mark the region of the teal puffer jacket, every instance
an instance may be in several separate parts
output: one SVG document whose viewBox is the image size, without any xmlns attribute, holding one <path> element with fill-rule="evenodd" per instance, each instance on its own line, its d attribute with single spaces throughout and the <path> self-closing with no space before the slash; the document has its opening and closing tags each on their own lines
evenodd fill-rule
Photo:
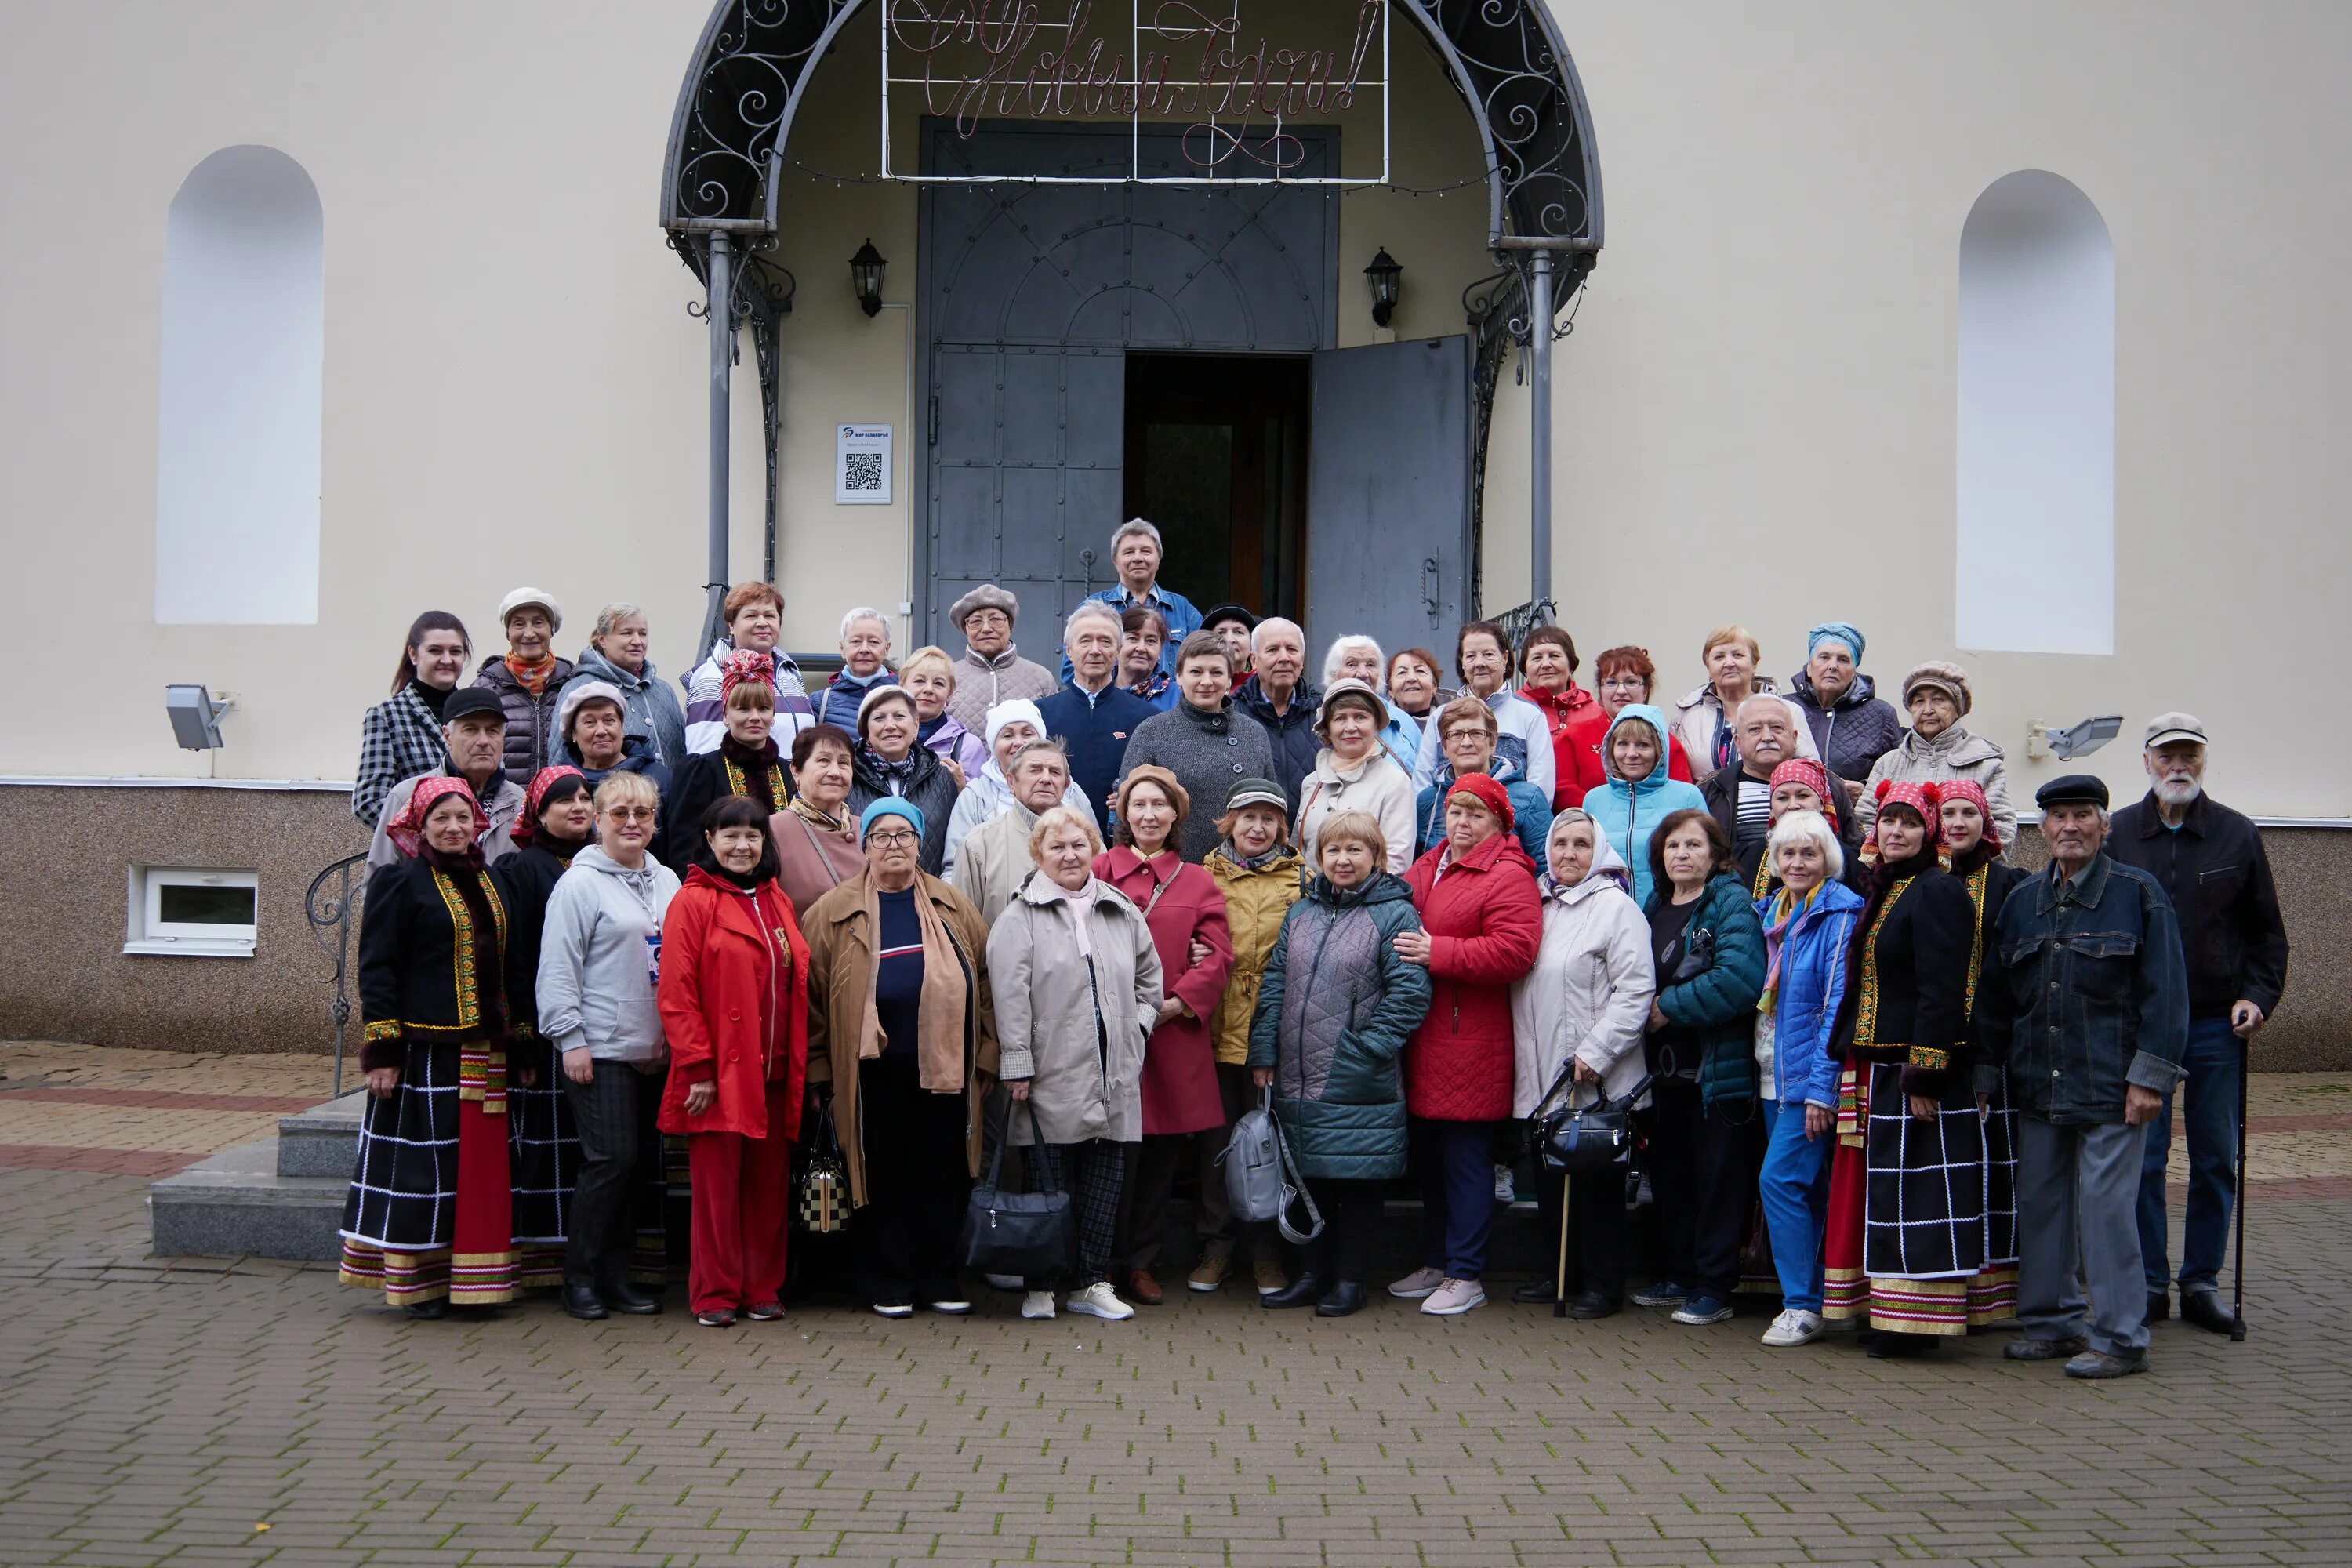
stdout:
<svg viewBox="0 0 2352 1568">
<path fill-rule="evenodd" d="M 1341 891 L 1319 877 L 1288 911 L 1263 976 L 1250 1033 L 1249 1066 L 1275 1068 L 1275 1110 L 1300 1173 L 1311 1179 L 1389 1180 L 1405 1174 L 1407 1114 L 1397 1056 L 1430 1005 L 1430 972 L 1396 955 L 1392 940 L 1402 931 L 1421 929 L 1405 881 L 1384 871 L 1357 889 Z"/>
<path fill-rule="evenodd" d="M 1673 1072 L 1686 1077 L 1695 1065 L 1704 1106 L 1756 1100 L 1759 1081 L 1754 1054 L 1756 1011 L 1766 972 L 1763 929 L 1743 883 L 1737 876 L 1718 874 L 1710 879 L 1683 934 L 1658 963 L 1655 1005 L 1671 1026 L 1649 1037 L 1652 1069 L 1663 1075 L 1668 1070 L 1660 1057 L 1671 1050 Z M 1663 886 L 1652 893 L 1646 910 L 1654 921 L 1672 892 Z"/>
</svg>

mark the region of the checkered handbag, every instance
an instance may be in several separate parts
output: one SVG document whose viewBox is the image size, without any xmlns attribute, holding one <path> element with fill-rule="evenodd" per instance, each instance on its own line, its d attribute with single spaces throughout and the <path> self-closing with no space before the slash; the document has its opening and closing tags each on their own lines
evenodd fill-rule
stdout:
<svg viewBox="0 0 2352 1568">
<path fill-rule="evenodd" d="M 817 1137 L 808 1142 L 809 1152 L 795 1184 L 793 1215 L 801 1229 L 816 1234 L 836 1233 L 846 1228 L 851 1206 L 845 1165 L 835 1136 L 829 1099 L 822 1102 Z"/>
</svg>

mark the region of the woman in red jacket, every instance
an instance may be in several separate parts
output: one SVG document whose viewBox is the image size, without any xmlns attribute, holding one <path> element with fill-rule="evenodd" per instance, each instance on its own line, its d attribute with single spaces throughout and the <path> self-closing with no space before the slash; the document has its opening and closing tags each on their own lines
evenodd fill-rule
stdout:
<svg viewBox="0 0 2352 1568">
<path fill-rule="evenodd" d="M 1177 1173 L 1195 1154 L 1199 1133 L 1222 1131 L 1225 1117 L 1208 1023 L 1222 996 L 1234 960 L 1224 896 L 1204 867 L 1181 860 L 1176 847 L 1190 807 L 1189 795 L 1168 769 L 1141 763 L 1122 780 L 1115 801 L 1116 845 L 1095 858 L 1091 871 L 1143 911 L 1162 968 L 1164 996 L 1158 1023 L 1148 1038 L 1140 1085 L 1142 1141 L 1130 1146 L 1118 1248 L 1129 1298 L 1148 1306 L 1161 1303 L 1165 1293 L 1151 1273 L 1164 1242 L 1166 1210 Z"/>
<path fill-rule="evenodd" d="M 786 1262 L 792 1144 L 799 1131 L 807 1058 L 810 952 L 779 882 L 767 805 L 748 796 L 726 796 L 705 808 L 688 879 L 669 903 L 659 944 L 647 957 L 658 972 L 658 1004 L 671 1058 L 658 1123 L 661 1131 L 687 1138 L 692 1193 L 689 1295 L 697 1321 L 708 1327 L 731 1327 L 738 1312 L 756 1321 L 780 1318 Z"/>
<path fill-rule="evenodd" d="M 1433 983 L 1430 1007 L 1402 1053 L 1412 1152 L 1423 1199 L 1424 1267 L 1390 1287 L 1392 1296 L 1421 1300 L 1423 1312 L 1455 1316 L 1485 1302 L 1481 1281 L 1494 1207 L 1492 1142 L 1496 1123 L 1511 1116 L 1515 1055 L 1509 986 L 1533 968 L 1541 940 L 1541 908 L 1532 864 L 1512 833 L 1513 811 L 1506 790 L 1487 774 L 1466 774 L 1454 781 L 1445 798 L 1446 839 L 1414 863 L 1406 875 L 1424 930 L 1400 933 L 1393 941 L 1399 956 L 1429 968 Z"/>
<path fill-rule="evenodd" d="M 1597 768 L 1608 730 L 1622 709 L 1630 704 L 1651 702 L 1655 675 L 1654 664 L 1644 649 L 1631 644 L 1606 649 L 1594 659 L 1597 708 L 1581 710 L 1571 719 L 1566 731 L 1556 734 L 1556 746 L 1563 742 L 1578 753 L 1580 769 L 1587 765 L 1583 759 L 1590 756 Z M 1692 783 L 1690 763 L 1679 741 L 1669 736 L 1669 778 Z M 1569 805 L 1581 805 L 1581 795 L 1566 801 Z M 1567 778 L 1564 762 L 1559 778 Z"/>
<path fill-rule="evenodd" d="M 1580 805 L 1586 793 L 1608 782 L 1598 750 L 1600 735 L 1591 731 L 1595 721 L 1605 730 L 1606 721 L 1593 694 L 1575 683 L 1578 658 L 1570 634 L 1559 626 L 1547 625 L 1529 630 L 1519 653 L 1520 695 L 1542 711 L 1552 741 L 1556 768 L 1556 785 L 1551 804 L 1555 812 Z"/>
</svg>

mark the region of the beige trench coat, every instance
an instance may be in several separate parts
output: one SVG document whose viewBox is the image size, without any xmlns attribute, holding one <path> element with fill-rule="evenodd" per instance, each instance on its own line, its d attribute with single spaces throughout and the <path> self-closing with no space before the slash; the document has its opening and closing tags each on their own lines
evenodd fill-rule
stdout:
<svg viewBox="0 0 2352 1568">
<path fill-rule="evenodd" d="M 1008 1081 L 1028 1079 L 1034 1120 L 1014 1114 L 1013 1142 L 1067 1144 L 1091 1141 L 1138 1142 L 1142 1136 L 1140 1081 L 1147 1040 L 1162 1002 L 1162 973 L 1153 940 L 1140 910 L 1117 890 L 1098 882 L 1087 919 L 1093 964 L 1077 949 L 1069 894 L 1045 875 L 1032 878 L 997 920 L 988 938 L 988 963 L 997 1032 L 1000 1077 Z"/>
</svg>

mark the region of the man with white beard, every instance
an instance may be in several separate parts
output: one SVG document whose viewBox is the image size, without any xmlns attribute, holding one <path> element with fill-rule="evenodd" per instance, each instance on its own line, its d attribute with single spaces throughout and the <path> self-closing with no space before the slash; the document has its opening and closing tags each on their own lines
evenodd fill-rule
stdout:
<svg viewBox="0 0 2352 1568">
<path fill-rule="evenodd" d="M 2185 1131 L 2190 1167 L 2179 1284 L 2181 1317 L 2216 1333 L 2231 1331 L 2234 1314 L 2220 1300 L 2219 1284 L 2235 1200 L 2241 1051 L 2275 1010 L 2284 987 L 2289 946 L 2262 838 L 2252 820 L 2203 793 L 2208 736 L 2196 717 L 2178 711 L 2158 715 L 2148 726 L 2143 758 L 2151 786 L 2144 800 L 2114 812 L 2107 848 L 2116 859 L 2150 873 L 2165 889 L 2175 907 L 2189 980 L 2190 1023 L 2181 1068 L 2186 1080 Z M 2174 1097 L 2169 1091 L 2146 1142 L 2137 1214 L 2151 1322 L 2169 1314 L 2166 1176 Z"/>
</svg>

